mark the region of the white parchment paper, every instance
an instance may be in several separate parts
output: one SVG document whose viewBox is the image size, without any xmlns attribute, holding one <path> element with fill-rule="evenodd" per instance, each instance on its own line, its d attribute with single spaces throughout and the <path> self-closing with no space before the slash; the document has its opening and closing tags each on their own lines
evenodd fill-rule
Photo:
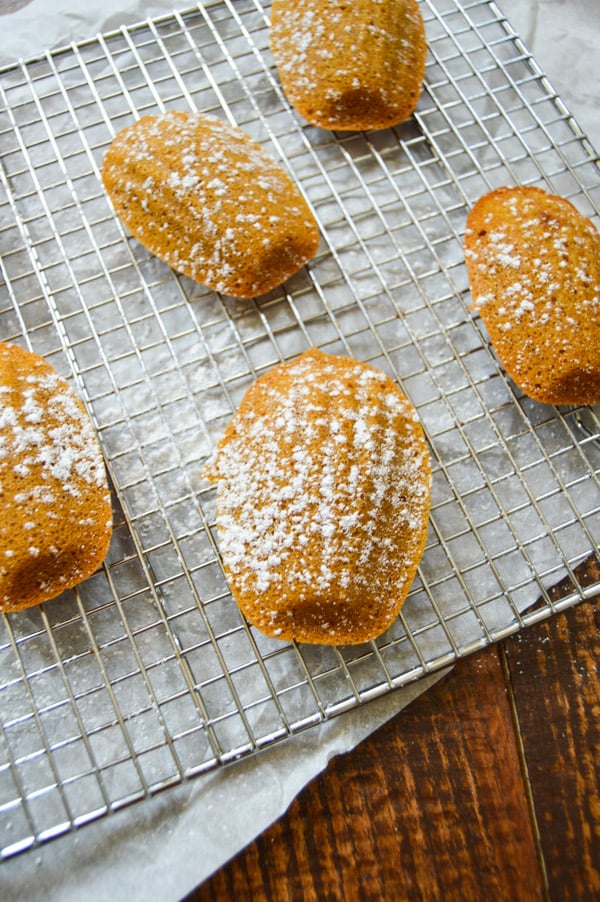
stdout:
<svg viewBox="0 0 600 902">
<path fill-rule="evenodd" d="M 216 771 L 114 815 L 110 815 L 3 864 L 0 870 L 0 898 L 4 900 L 73 902 L 93 898 L 95 902 L 179 900 L 206 879 L 280 817 L 303 787 L 325 769 L 330 758 L 350 750 L 445 675 L 444 671 L 323 724 L 240 763 Z M 30 58 L 47 49 L 60 47 L 151 17 L 169 14 L 174 4 L 129 0 L 63 0 L 61 12 L 56 11 L 56 0 L 36 0 L 0 20 L 0 65 L 9 65 L 19 58 Z"/>
<path fill-rule="evenodd" d="M 117 814 L 109 816 L 6 863 L 0 869 L 0 898 L 5 902 L 83 902 L 89 898 L 97 902 L 180 900 L 279 818 L 304 786 L 325 768 L 332 757 L 347 752 L 445 675 L 441 672 L 305 732 L 248 760 L 211 773 Z"/>
<path fill-rule="evenodd" d="M 179 900 L 278 819 L 301 789 L 325 768 L 332 756 L 348 751 L 445 675 L 437 674 L 306 732 L 234 766 L 214 772 L 115 815 L 111 815 L 2 865 L 0 872 L 0 897 L 4 900 L 113 900 Z M 597 113 L 597 43 L 600 32 L 596 0 L 572 0 L 567 11 L 560 0 L 506 0 L 500 5 L 523 37 L 594 144 L 600 145 L 600 118 Z M 69 44 L 146 18 L 169 13 L 174 4 L 151 0 L 64 0 L 58 12 L 56 0 L 36 0 L 0 19 L 0 65 L 8 65 L 20 57 L 28 58 L 50 48 Z"/>
</svg>

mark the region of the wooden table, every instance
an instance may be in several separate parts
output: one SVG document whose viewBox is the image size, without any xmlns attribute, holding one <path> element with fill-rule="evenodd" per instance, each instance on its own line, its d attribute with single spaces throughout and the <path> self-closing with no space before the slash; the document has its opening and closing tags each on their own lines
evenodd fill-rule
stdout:
<svg viewBox="0 0 600 902">
<path fill-rule="evenodd" d="M 351 752 L 333 760 L 325 773 L 309 784 L 279 821 L 187 898 L 187 902 L 281 900 L 365 902 L 369 900 L 438 900 L 527 902 L 531 900 L 600 900 L 600 599 L 585 602 L 457 664 L 452 673 Z"/>
</svg>

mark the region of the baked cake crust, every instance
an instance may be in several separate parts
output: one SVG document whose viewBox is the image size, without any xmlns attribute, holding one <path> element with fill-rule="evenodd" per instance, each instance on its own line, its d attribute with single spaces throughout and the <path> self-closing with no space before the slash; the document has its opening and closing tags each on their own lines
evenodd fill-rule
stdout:
<svg viewBox="0 0 600 902">
<path fill-rule="evenodd" d="M 119 132 L 109 147 L 103 163 L 102 180 L 117 215 L 142 245 L 174 269 L 220 293 L 248 299 L 274 289 L 305 265 L 317 252 L 319 241 L 318 225 L 297 186 L 270 154 L 242 130 L 214 116 L 174 110 L 161 116 L 146 116 Z"/>
<path fill-rule="evenodd" d="M 537 187 L 498 188 L 479 199 L 466 219 L 465 254 L 474 310 L 480 313 L 500 362 L 517 385 L 534 400 L 555 405 L 594 404 L 600 402 L 600 234 L 592 222 L 581 214 L 571 202 Z"/>
<path fill-rule="evenodd" d="M 322 128 L 341 130 L 381 129 L 393 126 L 409 118 L 415 109 L 422 89 L 427 51 L 423 18 L 417 0 L 351 0 L 347 3 L 336 0 L 274 0 L 271 10 L 270 44 L 282 86 L 289 101 L 308 122 Z"/>
<path fill-rule="evenodd" d="M 81 582 L 94 572 L 106 556 L 112 532 L 111 504 L 103 460 L 94 429 L 82 403 L 65 380 L 41 357 L 15 345 L 0 342 L 0 611 L 15 611 L 47 601 Z"/>
<path fill-rule="evenodd" d="M 431 486 L 430 455 L 414 407 L 387 375 L 365 364 L 311 349 L 294 360 L 271 368 L 249 388 L 203 474 L 217 485 L 217 527 L 224 568 L 233 595 L 248 620 L 266 634 L 280 639 L 322 644 L 347 644 L 365 642 L 383 633 L 395 619 L 412 584 L 427 536 Z"/>
</svg>

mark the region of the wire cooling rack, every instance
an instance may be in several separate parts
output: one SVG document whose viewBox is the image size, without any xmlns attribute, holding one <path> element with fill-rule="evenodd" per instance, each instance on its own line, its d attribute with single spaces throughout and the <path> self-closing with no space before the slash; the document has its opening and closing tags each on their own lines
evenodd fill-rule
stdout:
<svg viewBox="0 0 600 902">
<path fill-rule="evenodd" d="M 0 815 L 4 858 L 274 742 L 425 674 L 599 591 L 598 569 L 586 567 L 598 545 L 600 427 L 597 409 L 555 409 L 528 400 L 504 377 L 470 304 L 461 242 L 468 210 L 481 193 L 501 184 L 538 184 L 571 199 L 585 215 L 597 216 L 600 179 L 592 148 L 496 6 L 486 1 L 423 0 L 429 50 L 425 86 L 415 116 L 397 128 L 371 133 L 334 134 L 309 127 L 288 107 L 268 49 L 268 3 L 224 0 L 143 23 L 0 71 L 1 226 L 0 335 L 45 355 L 83 396 L 99 433 L 114 491 L 115 532 L 107 564 L 81 587 L 44 606 L 4 617 L 0 623 Z M 270 366 L 313 345 L 370 362 L 394 376 L 418 408 L 433 454 L 434 484 L 430 536 L 417 580 L 397 623 L 375 643 L 342 649 L 290 645 L 263 637 L 243 621 L 226 588 L 214 533 L 214 491 L 201 481 L 199 471 L 248 385 Z M 317 258 L 283 287 L 252 303 L 221 297 L 174 273 L 131 238 L 115 218 L 99 181 L 100 162 L 115 132 L 141 115 L 178 107 L 220 114 L 260 140 L 296 179 L 320 223 L 322 242 Z"/>
</svg>

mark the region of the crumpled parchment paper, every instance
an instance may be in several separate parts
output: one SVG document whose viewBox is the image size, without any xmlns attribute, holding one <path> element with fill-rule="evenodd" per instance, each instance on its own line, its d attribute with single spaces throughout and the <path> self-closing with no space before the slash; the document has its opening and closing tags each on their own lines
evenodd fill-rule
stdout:
<svg viewBox="0 0 600 902">
<path fill-rule="evenodd" d="M 302 788 L 324 769 L 333 756 L 347 752 L 444 676 L 446 670 L 306 731 L 281 744 L 231 766 L 217 770 L 95 822 L 0 865 L 0 898 L 5 902 L 80 902 L 89 898 L 97 902 L 147 902 L 151 900 L 177 902 L 222 866 L 282 815 Z"/>
</svg>

